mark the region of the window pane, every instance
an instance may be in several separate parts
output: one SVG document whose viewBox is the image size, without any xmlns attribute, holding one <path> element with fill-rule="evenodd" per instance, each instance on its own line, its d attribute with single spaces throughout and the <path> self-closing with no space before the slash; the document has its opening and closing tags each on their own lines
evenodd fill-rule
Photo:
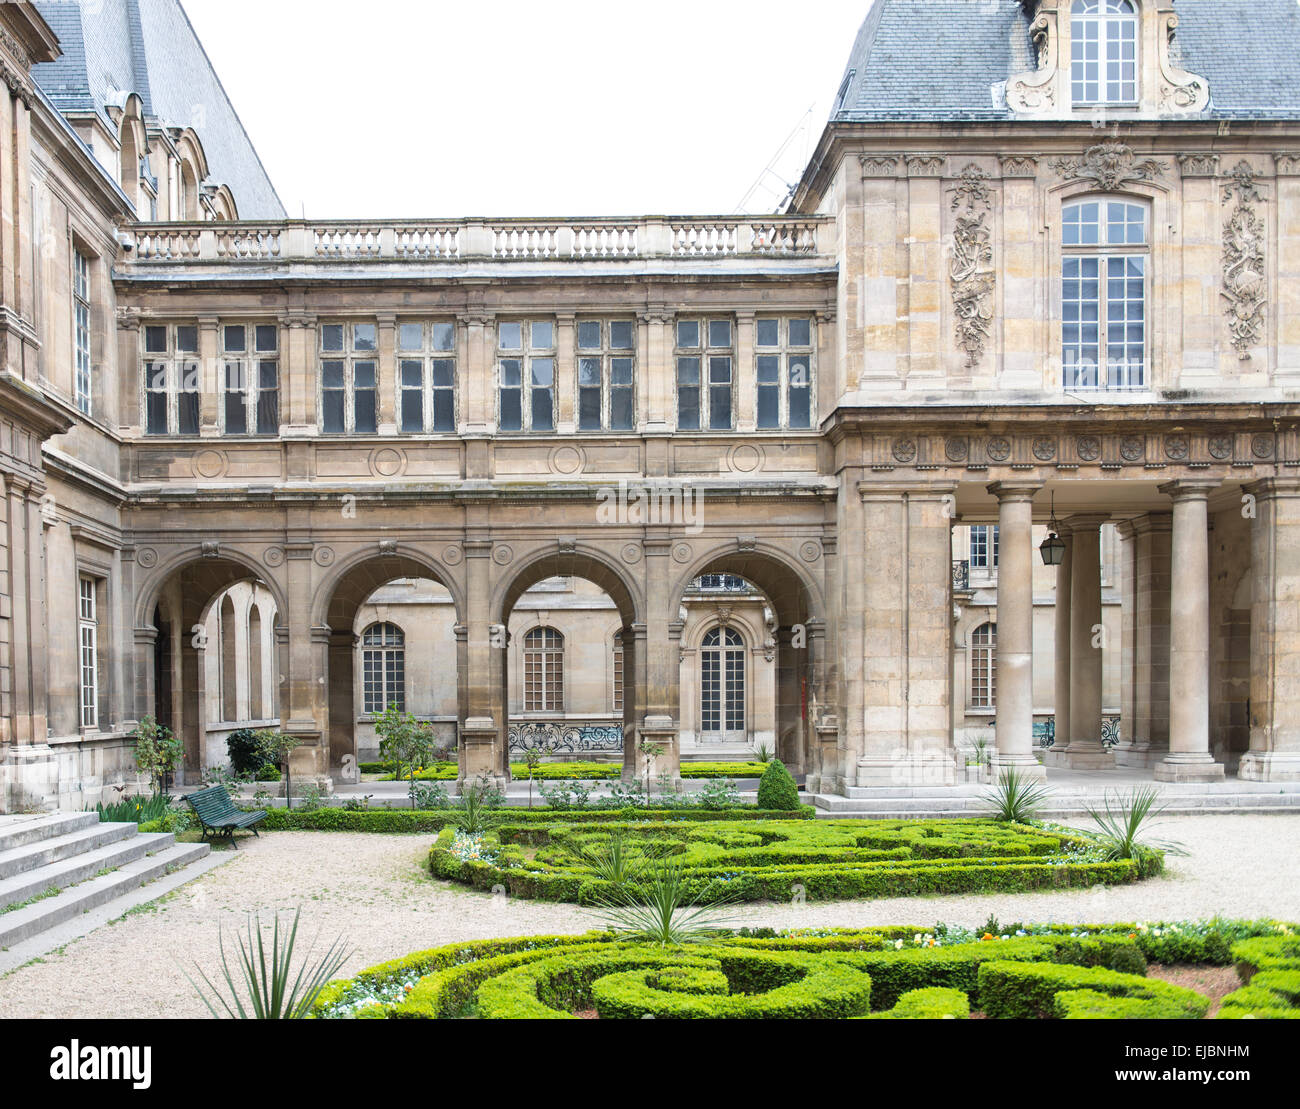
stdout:
<svg viewBox="0 0 1300 1109">
<path fill-rule="evenodd" d="M 811 391 L 810 387 L 792 385 L 789 390 L 789 427 L 799 429 L 811 428 Z"/>
<path fill-rule="evenodd" d="M 586 350 L 597 350 L 601 348 L 601 326 L 599 322 L 587 321 L 578 323 L 578 348 Z"/>
<path fill-rule="evenodd" d="M 535 322 L 530 325 L 530 340 L 532 349 L 541 350 L 551 349 L 554 345 L 554 325 L 549 322 Z"/>
<path fill-rule="evenodd" d="M 533 388 L 531 392 L 531 407 L 532 431 L 553 431 L 552 402 L 552 391 L 548 388 Z"/>
<path fill-rule="evenodd" d="M 344 363 L 336 361 L 322 362 L 322 384 L 325 389 L 342 389 L 344 385 Z"/>
<path fill-rule="evenodd" d="M 729 348 L 731 344 L 731 322 L 726 320 L 711 320 L 709 324 L 709 345 L 713 348 Z"/>
<path fill-rule="evenodd" d="M 178 397 L 178 413 L 179 421 L 178 430 L 181 435 L 197 435 L 199 431 L 199 394 L 195 391 L 182 391 Z"/>
<path fill-rule="evenodd" d="M 521 389 L 517 388 L 502 388 L 501 393 L 501 429 L 509 431 L 517 431 L 522 429 Z"/>
<path fill-rule="evenodd" d="M 779 388 L 775 385 L 759 385 L 757 392 L 758 409 L 757 414 L 757 426 L 762 429 L 771 429 L 779 427 Z"/>
<path fill-rule="evenodd" d="M 731 426 L 731 387 L 727 386 L 711 386 L 710 391 L 710 416 L 709 425 L 711 430 L 729 430 Z"/>
<path fill-rule="evenodd" d="M 423 394 L 421 389 L 403 388 L 401 396 L 401 428 L 402 432 L 415 433 L 422 432 L 424 427 L 423 404 Z"/>
<path fill-rule="evenodd" d="M 697 356 L 693 358 L 678 358 L 678 385 L 699 385 L 701 361 Z"/>
<path fill-rule="evenodd" d="M 422 325 L 417 323 L 405 323 L 400 325 L 398 337 L 399 350 L 406 351 L 418 351 L 423 348 L 424 338 L 424 330 Z"/>
<path fill-rule="evenodd" d="M 687 349 L 700 347 L 699 321 L 687 320 L 677 322 L 677 347 Z"/>
<path fill-rule="evenodd" d="M 794 347 L 811 347 L 811 320 L 804 318 L 795 318 L 788 321 L 789 335 L 789 346 Z"/>
<path fill-rule="evenodd" d="M 580 386 L 599 386 L 601 382 L 601 371 L 602 363 L 600 358 L 580 358 L 578 368 L 578 382 Z"/>
<path fill-rule="evenodd" d="M 177 351 L 183 353 L 197 353 L 199 348 L 198 327 L 191 325 L 177 326 Z"/>
<path fill-rule="evenodd" d="M 146 399 L 146 433 L 152 435 L 164 435 L 168 433 L 167 420 L 167 393 L 149 392 Z"/>
<path fill-rule="evenodd" d="M 359 389 L 354 390 L 354 430 L 358 433 L 373 433 L 377 430 L 376 417 L 377 410 L 376 395 L 373 389 Z"/>
<path fill-rule="evenodd" d="M 432 366 L 432 379 L 434 387 L 443 388 L 454 388 L 454 381 L 455 361 L 447 359 L 434 359 Z"/>
<path fill-rule="evenodd" d="M 599 388 L 580 388 L 579 393 L 579 430 L 601 430 L 601 392 Z"/>
<path fill-rule="evenodd" d="M 698 430 L 700 425 L 699 394 L 699 386 L 679 386 L 678 393 L 678 428 L 686 430 Z"/>
<path fill-rule="evenodd" d="M 225 428 L 227 434 L 240 435 L 247 433 L 247 413 L 244 394 L 240 392 L 226 392 L 225 397 Z"/>
<path fill-rule="evenodd" d="M 775 347 L 780 345 L 780 321 L 775 319 L 759 319 L 756 324 L 756 345 L 760 347 Z"/>
<path fill-rule="evenodd" d="M 610 426 L 612 430 L 630 430 L 634 426 L 633 415 L 633 391 L 629 388 L 616 388 L 611 390 L 610 403 Z"/>
<path fill-rule="evenodd" d="M 773 355 L 758 356 L 757 363 L 757 380 L 759 384 L 779 384 L 780 368 L 780 357 Z"/>
<path fill-rule="evenodd" d="M 629 350 L 633 348 L 633 321 L 611 321 L 610 326 L 610 348 L 616 350 Z"/>
<path fill-rule="evenodd" d="M 321 335 L 322 341 L 322 349 L 326 351 L 344 351 L 344 333 L 343 326 L 338 324 L 329 324 L 322 327 Z"/>
<path fill-rule="evenodd" d="M 789 381 L 792 387 L 809 387 L 811 377 L 806 356 L 796 356 L 789 359 Z"/>
<path fill-rule="evenodd" d="M 278 328 L 274 325 L 257 325 L 255 334 L 256 351 L 261 352 L 275 352 L 278 348 Z"/>
<path fill-rule="evenodd" d="M 729 383 L 731 379 L 731 359 L 726 357 L 711 357 L 709 361 L 709 379 L 711 384 Z"/>
<path fill-rule="evenodd" d="M 499 325 L 499 348 L 505 350 L 521 350 L 523 346 L 522 329 L 522 324 L 515 322 L 504 322 Z"/>
<path fill-rule="evenodd" d="M 226 326 L 224 330 L 224 349 L 228 352 L 243 352 L 246 348 L 246 329 L 242 326 Z"/>
<path fill-rule="evenodd" d="M 279 417 L 278 390 L 274 388 L 268 388 L 264 386 L 258 393 L 257 404 L 257 434 L 262 435 L 277 435 L 279 431 Z"/>
<path fill-rule="evenodd" d="M 376 381 L 376 363 L 368 362 L 358 362 L 354 364 L 354 385 L 357 390 L 374 389 Z"/>
<path fill-rule="evenodd" d="M 631 385 L 633 380 L 633 360 L 629 358 L 612 358 L 611 363 L 611 384 L 618 385 Z"/>
<path fill-rule="evenodd" d="M 454 395 L 452 390 L 439 388 L 434 390 L 433 401 L 434 406 L 433 417 L 433 431 L 440 432 L 450 432 L 455 430 L 454 411 Z"/>
<path fill-rule="evenodd" d="M 422 361 L 404 360 L 400 364 L 401 382 L 403 389 L 421 390 L 423 386 L 423 375 L 424 365 Z"/>
<path fill-rule="evenodd" d="M 354 350 L 359 351 L 375 351 L 377 347 L 377 330 L 374 324 L 364 323 L 366 324 L 355 324 L 353 328 L 353 334 Z"/>
<path fill-rule="evenodd" d="M 341 434 L 344 430 L 344 395 L 342 390 L 328 390 L 323 393 L 322 400 L 322 420 L 324 432 L 328 434 Z"/>
<path fill-rule="evenodd" d="M 530 363 L 532 385 L 536 387 L 548 387 L 553 384 L 554 376 L 554 360 L 549 358 L 533 358 Z"/>
<path fill-rule="evenodd" d="M 431 328 L 433 349 L 437 351 L 451 351 L 455 349 L 455 325 L 451 323 L 434 323 Z"/>
<path fill-rule="evenodd" d="M 167 328 L 163 326 L 147 326 L 145 330 L 145 350 L 149 353 L 166 353 L 168 349 L 167 340 Z"/>
</svg>

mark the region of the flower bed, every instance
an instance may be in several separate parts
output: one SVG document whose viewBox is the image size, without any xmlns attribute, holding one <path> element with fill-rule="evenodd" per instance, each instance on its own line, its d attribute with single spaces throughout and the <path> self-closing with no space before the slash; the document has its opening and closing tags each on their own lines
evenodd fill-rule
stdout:
<svg viewBox="0 0 1300 1109">
<path fill-rule="evenodd" d="M 982 891 L 1016 891 L 1130 882 L 1159 871 L 1162 859 L 1103 861 L 1092 839 L 1082 834 L 985 820 L 776 822 L 732 819 L 731 810 L 706 821 L 693 813 L 678 821 L 644 820 L 640 810 L 597 826 L 573 818 L 578 814 L 552 814 L 549 820 L 523 822 L 506 813 L 491 834 L 501 850 L 495 863 L 466 862 L 450 851 L 450 832 L 444 832 L 429 853 L 430 873 L 482 889 L 505 888 L 512 896 L 589 904 L 617 892 L 597 875 L 596 862 L 617 836 L 638 859 L 668 855 L 680 866 L 689 897 L 699 903 L 723 897 L 734 900 L 826 900 Z"/>
<path fill-rule="evenodd" d="M 1209 921 L 1165 925 L 1039 926 L 996 935 L 938 925 L 925 932 L 912 928 L 721 933 L 715 943 L 668 948 L 616 939 L 604 932 L 462 943 L 409 955 L 328 985 L 316 1002 L 316 1017 L 566 1019 L 593 1010 L 602 1018 L 809 1018 L 962 1019 L 976 1012 L 992 1017 L 1195 1019 L 1205 1016 L 1211 1001 L 1199 993 L 1146 976 L 1147 959 L 1166 961 L 1175 941 L 1180 963 L 1221 965 L 1248 957 L 1260 945 L 1295 940 L 1295 926 L 1276 922 Z M 1250 984 L 1225 1000 L 1221 1017 L 1290 1017 L 1300 1015 L 1300 991 L 1295 970 L 1260 971 L 1261 985 Z"/>
</svg>

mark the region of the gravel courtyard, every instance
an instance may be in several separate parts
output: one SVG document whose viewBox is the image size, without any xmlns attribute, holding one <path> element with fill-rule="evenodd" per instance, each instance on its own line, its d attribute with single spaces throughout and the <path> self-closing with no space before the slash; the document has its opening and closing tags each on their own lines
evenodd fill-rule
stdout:
<svg viewBox="0 0 1300 1109">
<path fill-rule="evenodd" d="M 341 933 L 354 950 L 344 969 L 347 973 L 417 950 L 463 940 L 554 932 L 579 932 L 595 925 L 586 911 L 575 906 L 491 897 L 430 879 L 421 864 L 434 837 L 329 833 L 280 832 L 244 843 L 233 860 L 174 893 L 0 978 L 0 1018 L 205 1017 L 209 1014 L 184 977 L 196 961 L 210 976 L 219 972 L 218 931 L 242 926 L 247 910 L 302 910 L 301 944 L 320 934 L 322 947 Z M 1190 857 L 1170 859 L 1166 876 L 1136 885 L 1105 889 L 1006 895 L 949 896 L 797 905 L 753 904 L 735 910 L 741 923 L 779 927 L 955 923 L 978 926 L 992 913 L 1002 920 L 1084 922 L 1201 918 L 1217 915 L 1300 920 L 1300 815 L 1167 817 L 1155 834 L 1184 843 Z"/>
</svg>

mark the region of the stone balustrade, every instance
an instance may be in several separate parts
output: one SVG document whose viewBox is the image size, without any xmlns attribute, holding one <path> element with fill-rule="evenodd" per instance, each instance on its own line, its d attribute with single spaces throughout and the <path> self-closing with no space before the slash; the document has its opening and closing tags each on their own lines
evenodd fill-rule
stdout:
<svg viewBox="0 0 1300 1109">
<path fill-rule="evenodd" d="M 415 261 L 419 262 L 597 260 L 760 258 L 770 259 L 832 257 L 834 224 L 833 218 L 767 216 L 644 219 L 566 220 L 474 220 L 439 222 L 323 221 L 140 223 L 129 229 L 134 248 L 122 261 L 127 265 L 227 262 L 239 263 Z"/>
</svg>

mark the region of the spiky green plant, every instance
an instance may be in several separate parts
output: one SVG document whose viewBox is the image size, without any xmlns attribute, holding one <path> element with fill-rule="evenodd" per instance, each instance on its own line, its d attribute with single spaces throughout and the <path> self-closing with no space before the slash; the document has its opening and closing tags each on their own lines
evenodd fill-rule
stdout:
<svg viewBox="0 0 1300 1109">
<path fill-rule="evenodd" d="M 1138 862 L 1144 873 L 1158 868 L 1160 853 L 1186 856 L 1183 845 L 1175 841 L 1151 839 L 1147 834 L 1155 821 L 1167 808 L 1160 800 L 1159 790 L 1153 786 L 1139 786 L 1126 794 L 1117 792 L 1113 805 L 1109 790 L 1104 794 L 1102 810 L 1088 808 L 1088 813 L 1099 827 L 1099 845 L 1108 861 L 1132 859 Z"/>
<path fill-rule="evenodd" d="M 723 936 L 727 926 L 735 922 L 724 910 L 737 898 L 723 894 L 706 903 L 692 904 L 680 864 L 662 857 L 647 875 L 638 881 L 615 887 L 610 895 L 594 900 L 595 914 L 604 927 L 622 939 L 666 948 L 714 942 Z"/>
<path fill-rule="evenodd" d="M 575 853 L 596 877 L 615 886 L 623 886 L 633 881 L 643 872 L 648 862 L 653 862 L 660 856 L 649 844 L 639 848 L 623 833 L 614 833 L 595 846 L 576 847 Z"/>
<path fill-rule="evenodd" d="M 213 983 L 196 963 L 196 968 L 206 988 L 206 992 L 187 974 L 188 979 L 214 1018 L 247 1019 L 302 1019 L 309 1013 L 323 987 L 335 974 L 351 952 L 343 947 L 342 937 L 337 938 L 322 956 L 313 961 L 311 957 L 315 943 L 307 949 L 295 977 L 292 963 L 301 910 L 296 910 L 290 931 L 282 937 L 279 916 L 276 915 L 269 953 L 266 948 L 259 915 L 254 913 L 247 925 L 247 938 L 238 935 L 237 974 L 233 971 L 224 944 L 224 934 L 218 933 L 225 990 Z"/>
<path fill-rule="evenodd" d="M 1005 822 L 1026 823 L 1035 819 L 1049 796 L 1047 787 L 1027 776 L 1023 776 L 1013 767 L 1002 770 L 994 786 L 982 796 L 988 814 L 994 819 Z"/>
<path fill-rule="evenodd" d="M 496 818 L 495 810 L 501 802 L 501 794 L 488 781 L 472 782 L 467 781 L 462 784 L 459 800 L 455 806 L 452 822 L 461 831 L 470 835 L 484 834 L 493 824 Z"/>
</svg>

